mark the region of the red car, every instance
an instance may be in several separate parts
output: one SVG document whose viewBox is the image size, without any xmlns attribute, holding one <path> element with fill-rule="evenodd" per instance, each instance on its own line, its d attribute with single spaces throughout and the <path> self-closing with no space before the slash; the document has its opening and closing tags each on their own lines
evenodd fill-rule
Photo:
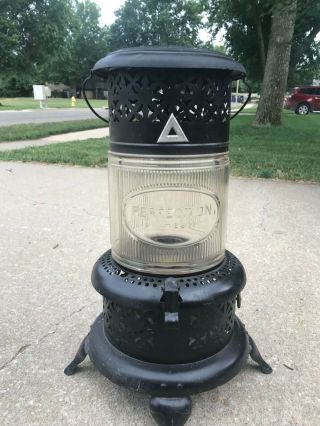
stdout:
<svg viewBox="0 0 320 426">
<path fill-rule="evenodd" d="M 307 114 L 310 112 L 316 111 L 320 111 L 320 86 L 306 86 L 294 88 L 289 96 L 285 99 L 285 103 L 284 108 L 293 110 L 296 114 L 303 115 Z"/>
</svg>

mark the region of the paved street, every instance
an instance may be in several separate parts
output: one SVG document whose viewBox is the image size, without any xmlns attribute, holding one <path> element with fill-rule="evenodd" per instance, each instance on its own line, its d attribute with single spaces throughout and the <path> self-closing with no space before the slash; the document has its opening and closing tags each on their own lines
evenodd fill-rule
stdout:
<svg viewBox="0 0 320 426">
<path fill-rule="evenodd" d="M 63 369 L 72 358 L 81 340 L 102 308 L 102 300 L 90 285 L 90 272 L 95 261 L 109 246 L 107 170 L 102 169 L 5 162 L 0 162 L 0 220 L 1 340 L 0 363 L 1 425 L 6 426 L 17 425 L 148 426 L 154 425 L 148 410 L 148 397 L 121 388 L 106 380 L 87 359 L 77 374 L 69 378 L 63 374 Z M 228 248 L 238 256 L 246 268 L 248 281 L 239 315 L 254 338 L 264 356 L 274 369 L 273 374 L 266 376 L 257 371 L 251 362 L 230 382 L 215 390 L 193 397 L 194 409 L 187 426 L 318 426 L 320 416 L 319 392 L 320 384 L 319 362 L 320 350 L 319 308 L 320 244 L 319 212 L 320 208 L 320 185 L 279 182 L 265 180 L 231 179 L 229 205 Z"/>
<path fill-rule="evenodd" d="M 65 109 L 51 109 L 16 111 L 0 111 L 0 126 L 6 126 L 15 124 L 36 123 L 55 122 L 75 120 L 90 119 L 97 117 L 87 108 L 77 108 L 73 109 L 67 108 Z M 106 110 L 101 108 L 96 109 L 100 115 L 105 116 L 106 114 Z"/>
</svg>

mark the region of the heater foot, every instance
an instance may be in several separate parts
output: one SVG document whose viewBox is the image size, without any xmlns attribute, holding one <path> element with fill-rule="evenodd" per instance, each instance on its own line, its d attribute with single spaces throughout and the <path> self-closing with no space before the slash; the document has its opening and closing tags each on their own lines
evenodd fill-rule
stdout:
<svg viewBox="0 0 320 426">
<path fill-rule="evenodd" d="M 191 413 L 192 403 L 190 397 L 152 397 L 150 401 L 150 411 L 154 419 L 159 426 L 183 426 L 188 419 Z"/>
<path fill-rule="evenodd" d="M 271 374 L 273 370 L 272 369 L 270 365 L 263 359 L 257 347 L 257 346 L 251 336 L 248 334 L 250 349 L 249 356 L 250 354 L 251 359 L 257 363 L 261 372 L 265 374 Z"/>
<path fill-rule="evenodd" d="M 78 365 L 85 359 L 88 353 L 89 349 L 89 333 L 83 340 L 81 343 L 79 348 L 72 362 L 64 369 L 64 373 L 69 376 L 74 374 L 76 370 Z"/>
</svg>

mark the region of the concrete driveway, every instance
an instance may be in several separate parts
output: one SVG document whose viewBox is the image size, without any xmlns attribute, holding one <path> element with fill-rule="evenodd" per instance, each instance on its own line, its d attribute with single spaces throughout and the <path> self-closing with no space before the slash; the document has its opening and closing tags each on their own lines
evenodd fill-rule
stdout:
<svg viewBox="0 0 320 426">
<path fill-rule="evenodd" d="M 45 109 L 17 111 L 0 111 L 0 126 L 6 126 L 16 124 L 36 123 L 55 122 L 68 121 L 75 120 L 92 119 L 97 117 L 87 108 L 75 108 L 73 109 L 67 108 L 63 109 Z M 96 108 L 97 112 L 102 116 L 106 116 L 106 110 L 102 108 Z"/>
<path fill-rule="evenodd" d="M 98 256 L 109 247 L 109 233 L 107 190 L 107 170 L 72 167 L 0 162 L 0 225 L 1 325 L 0 382 L 2 425 L 38 425 L 151 426 L 153 422 L 148 411 L 148 397 L 128 391 L 113 384 L 99 374 L 87 359 L 75 376 L 66 377 L 62 370 L 72 358 L 82 337 L 88 332 L 89 327 L 102 308 L 101 298 L 92 288 L 90 282 L 91 269 Z M 187 426 L 278 425 L 318 425 L 320 416 L 319 392 L 320 384 L 319 358 L 320 344 L 319 318 L 320 234 L 319 220 L 320 204 L 320 185 L 299 184 L 261 180 L 231 179 L 229 211 L 228 248 L 235 253 L 246 267 L 248 283 L 243 295 L 243 304 L 238 313 L 274 370 L 273 375 L 265 376 L 258 372 L 250 362 L 236 378 L 220 388 L 194 397 L 194 409 Z"/>
</svg>

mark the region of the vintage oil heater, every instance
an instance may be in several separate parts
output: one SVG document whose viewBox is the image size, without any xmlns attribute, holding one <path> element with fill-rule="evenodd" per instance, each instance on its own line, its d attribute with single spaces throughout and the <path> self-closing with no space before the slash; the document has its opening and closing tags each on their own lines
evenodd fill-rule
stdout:
<svg viewBox="0 0 320 426">
<path fill-rule="evenodd" d="M 272 369 L 262 358 L 255 344 L 235 314 L 236 305 L 240 307 L 240 296 L 246 282 L 245 270 L 239 260 L 225 248 L 229 163 L 228 146 L 230 114 L 231 81 L 245 78 L 244 67 L 225 54 L 202 49 L 141 47 L 120 50 L 110 54 L 96 63 L 91 74 L 106 80 L 108 90 L 110 142 L 108 173 L 109 181 L 111 232 L 111 249 L 101 256 L 93 268 L 92 279 L 93 286 L 103 297 L 103 312 L 95 321 L 71 364 L 64 370 L 67 375 L 73 374 L 87 354 L 98 369 L 113 382 L 151 395 L 150 410 L 158 425 L 184 425 L 192 411 L 190 395 L 212 389 L 228 381 L 238 373 L 250 355 L 264 373 L 271 373 Z"/>
</svg>

